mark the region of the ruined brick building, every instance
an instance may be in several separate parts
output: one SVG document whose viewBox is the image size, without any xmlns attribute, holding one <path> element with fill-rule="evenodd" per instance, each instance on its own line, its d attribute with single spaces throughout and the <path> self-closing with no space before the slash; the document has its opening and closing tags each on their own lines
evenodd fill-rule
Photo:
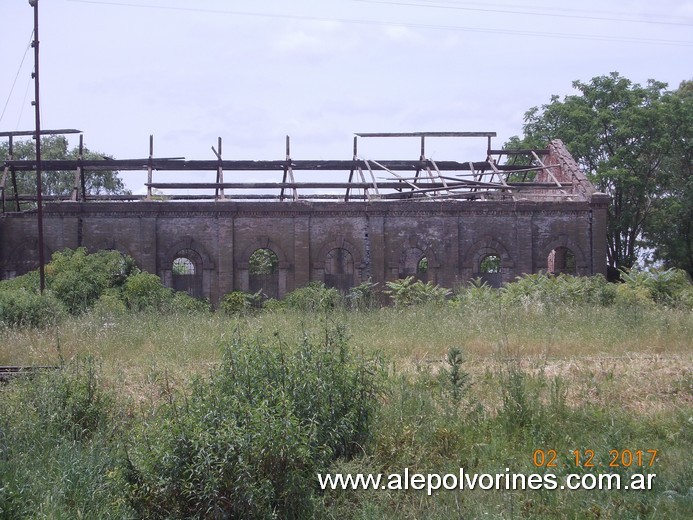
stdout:
<svg viewBox="0 0 693 520">
<path fill-rule="evenodd" d="M 44 164 L 44 170 L 75 168 L 76 194 L 66 200 L 48 200 L 42 206 L 46 259 L 55 251 L 83 246 L 90 250 L 114 249 L 133 257 L 141 269 L 159 275 L 166 285 L 215 302 L 231 290 L 262 291 L 275 298 L 315 280 L 345 290 L 364 281 L 382 282 L 412 275 L 450 288 L 477 277 L 496 287 L 524 273 L 565 272 L 579 275 L 606 274 L 607 195 L 597 193 L 560 141 L 552 141 L 545 150 L 491 150 L 490 141 L 484 162 L 435 162 L 424 157 L 424 139 L 445 133 L 419 133 L 415 134 L 362 134 L 366 136 L 420 136 L 423 150 L 418 161 L 368 161 L 355 155 L 351 161 L 293 161 L 289 156 L 283 161 L 204 161 L 181 161 L 150 158 L 145 162 L 109 161 L 103 165 L 81 161 L 55 161 Z M 4 280 L 38 267 L 38 244 L 36 210 L 16 211 L 12 198 L 4 199 L 11 172 L 35 169 L 31 161 L 10 161 L 6 161 L 2 180 L 3 212 L 0 218 L 0 275 Z M 79 177 L 88 170 L 105 168 L 149 170 L 148 195 L 134 201 L 79 195 Z M 217 170 L 216 183 L 153 183 L 152 170 Z M 283 173 L 282 183 L 224 183 L 223 171 L 275 170 Z M 349 182 L 300 183 L 293 176 L 301 170 L 349 171 Z M 182 189 L 212 190 L 214 194 L 157 197 L 153 189 Z M 502 156 L 528 158 L 524 165 L 501 163 Z M 255 196 L 240 192 L 250 188 L 264 192 Z M 374 172 L 388 177 L 377 181 Z"/>
</svg>

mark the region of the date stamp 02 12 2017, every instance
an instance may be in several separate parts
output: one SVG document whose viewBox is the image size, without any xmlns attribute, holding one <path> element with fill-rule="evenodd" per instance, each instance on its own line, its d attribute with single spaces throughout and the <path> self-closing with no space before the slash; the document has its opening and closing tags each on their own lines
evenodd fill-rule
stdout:
<svg viewBox="0 0 693 520">
<path fill-rule="evenodd" d="M 571 465 L 577 468 L 593 468 L 598 467 L 621 468 L 644 468 L 653 466 L 659 451 L 655 449 L 639 450 L 622 449 L 624 450 L 613 449 L 608 451 L 608 460 L 602 462 L 598 459 L 595 451 L 591 449 L 576 449 L 569 452 L 569 456 L 561 461 L 557 449 L 535 449 L 531 458 L 535 467 L 553 468 L 564 467 Z"/>
</svg>

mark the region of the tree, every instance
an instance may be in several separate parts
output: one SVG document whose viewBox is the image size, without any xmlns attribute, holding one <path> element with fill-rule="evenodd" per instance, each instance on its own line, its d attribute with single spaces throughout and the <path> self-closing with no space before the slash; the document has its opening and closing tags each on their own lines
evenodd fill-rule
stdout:
<svg viewBox="0 0 693 520">
<path fill-rule="evenodd" d="M 549 139 L 561 138 L 577 161 L 600 191 L 607 193 L 611 198 L 607 231 L 608 243 L 607 255 L 610 267 L 632 267 L 642 249 L 645 229 L 655 212 L 659 201 L 670 192 L 671 180 L 681 138 L 690 140 L 690 116 L 682 121 L 665 83 L 649 80 L 646 86 L 636 84 L 614 72 L 607 76 L 595 77 L 588 84 L 576 80 L 573 84 L 580 94 L 567 96 L 562 100 L 553 95 L 549 104 L 532 108 L 525 114 L 524 139 L 512 138 L 512 145 L 530 148 L 544 146 Z"/>
<path fill-rule="evenodd" d="M 92 195 L 107 194 L 129 194 L 116 171 L 86 171 L 85 176 L 85 188 L 87 193 Z M 74 188 L 75 171 L 45 171 L 43 174 L 42 191 L 44 195 L 69 196 Z M 69 149 L 67 139 L 63 136 L 46 136 L 41 139 L 42 160 L 77 160 L 79 153 L 78 148 Z M 33 140 L 26 140 L 13 143 L 13 160 L 33 160 L 35 156 L 35 144 Z M 17 172 L 17 191 L 21 194 L 36 194 L 36 172 Z M 99 153 L 83 148 L 83 159 L 99 159 L 110 158 Z M 4 159 L 9 156 L 9 147 L 7 142 L 0 144 L 0 158 Z M 12 183 L 7 179 L 6 194 L 7 199 L 15 196 Z"/>
<path fill-rule="evenodd" d="M 667 101 L 672 104 L 671 111 L 674 115 L 672 129 L 679 137 L 674 143 L 673 151 L 665 160 L 662 166 L 668 173 L 668 183 L 660 198 L 655 201 L 652 218 L 646 223 L 645 230 L 646 243 L 652 247 L 654 259 L 660 261 L 667 267 L 676 267 L 686 270 L 693 278 L 693 102 L 693 81 L 684 81 L 680 87 Z"/>
</svg>

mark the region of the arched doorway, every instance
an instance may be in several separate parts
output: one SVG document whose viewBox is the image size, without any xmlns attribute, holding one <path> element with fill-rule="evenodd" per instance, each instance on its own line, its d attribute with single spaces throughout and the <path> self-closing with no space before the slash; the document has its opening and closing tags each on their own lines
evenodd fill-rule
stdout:
<svg viewBox="0 0 693 520">
<path fill-rule="evenodd" d="M 326 286 L 336 288 L 343 292 L 348 292 L 354 285 L 354 260 L 352 254 L 345 248 L 338 247 L 331 250 L 326 254 L 324 281 Z"/>
<path fill-rule="evenodd" d="M 547 270 L 549 273 L 557 275 L 562 274 L 577 275 L 577 264 L 575 255 L 568 247 L 561 246 L 552 250 L 549 254 L 547 260 Z"/>
<path fill-rule="evenodd" d="M 199 254 L 195 251 L 191 249 L 181 249 L 176 254 L 172 264 L 172 285 L 174 290 L 186 293 L 195 298 L 200 298 L 203 296 L 202 285 L 202 260 Z"/>
<path fill-rule="evenodd" d="M 422 281 L 426 282 L 428 278 L 429 262 L 424 252 L 420 249 L 415 247 L 411 247 L 403 251 L 400 260 L 398 278 L 403 279 L 412 276 Z"/>
<path fill-rule="evenodd" d="M 492 253 L 484 256 L 479 262 L 478 271 L 480 279 L 491 287 L 497 288 L 501 286 L 502 282 L 501 266 L 502 268 L 501 258 L 498 254 Z"/>
<path fill-rule="evenodd" d="M 255 293 L 261 290 L 268 298 L 279 298 L 279 260 L 277 254 L 272 250 L 268 248 L 261 248 L 254 251 L 251 255 L 248 262 L 249 282 L 249 288 L 250 292 Z"/>
</svg>

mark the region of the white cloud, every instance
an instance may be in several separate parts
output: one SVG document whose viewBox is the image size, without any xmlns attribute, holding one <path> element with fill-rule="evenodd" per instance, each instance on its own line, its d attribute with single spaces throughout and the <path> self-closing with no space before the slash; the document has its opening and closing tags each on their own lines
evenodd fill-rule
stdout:
<svg viewBox="0 0 693 520">
<path fill-rule="evenodd" d="M 403 41 L 410 42 L 414 40 L 419 40 L 420 38 L 416 33 L 409 28 L 406 27 L 393 25 L 394 26 L 386 26 L 382 31 L 388 38 L 394 41 L 403 42 Z M 380 29 L 373 29 L 376 30 L 382 30 Z"/>
<path fill-rule="evenodd" d="M 317 52 L 324 52 L 324 48 L 321 43 L 321 39 L 314 35 L 310 35 L 303 31 L 293 31 L 283 35 L 275 44 L 275 49 L 279 51 L 288 52 Z"/>
</svg>

